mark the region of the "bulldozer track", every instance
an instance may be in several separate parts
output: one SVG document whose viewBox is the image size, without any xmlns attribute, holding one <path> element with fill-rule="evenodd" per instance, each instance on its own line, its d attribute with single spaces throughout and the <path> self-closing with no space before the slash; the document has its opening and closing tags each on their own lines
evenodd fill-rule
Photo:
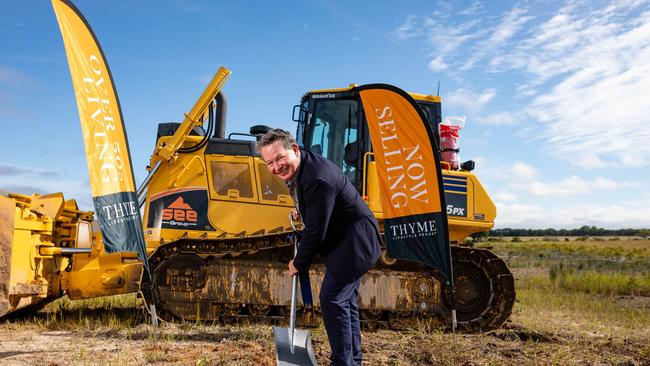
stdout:
<svg viewBox="0 0 650 366">
<path fill-rule="evenodd" d="M 291 232 L 257 237 L 197 241 L 182 240 L 161 245 L 150 257 L 158 315 L 163 320 L 172 322 L 185 321 L 217 321 L 225 323 L 256 322 L 279 324 L 286 323 L 289 305 L 282 303 L 269 287 L 275 287 L 281 292 L 282 282 L 274 286 L 265 282 L 260 286 L 253 285 L 264 273 L 277 272 L 279 277 L 286 267 L 286 263 L 292 257 Z M 467 332 L 488 331 L 500 327 L 510 316 L 515 297 L 513 276 L 504 262 L 487 249 L 456 246 L 452 246 L 456 289 L 456 305 L 459 329 Z M 424 311 L 408 311 L 377 309 L 362 306 L 363 294 L 360 300 L 360 315 L 362 327 L 367 330 L 383 329 L 450 328 L 451 309 L 449 292 L 440 273 L 429 268 L 408 262 L 397 261 L 394 265 L 379 264 L 366 275 L 387 278 L 409 276 L 421 287 L 424 283 L 419 277 L 442 284 L 442 299 L 430 301 L 431 306 Z M 319 306 L 298 306 L 297 324 L 304 327 L 319 326 L 321 319 Z M 141 294 L 147 303 L 151 303 L 146 277 L 141 287 Z M 241 283 L 253 283 L 248 288 Z M 238 276 L 237 287 L 233 276 Z M 316 271 L 323 266 L 315 265 Z"/>
<path fill-rule="evenodd" d="M 515 299 L 514 277 L 504 261 L 488 249 L 456 246 L 452 246 L 452 252 L 454 275 L 454 280 L 456 288 L 456 306 L 459 327 L 468 331 L 486 331 L 498 328 L 510 317 Z M 446 290 L 443 302 L 449 309 L 450 299 Z"/>
</svg>

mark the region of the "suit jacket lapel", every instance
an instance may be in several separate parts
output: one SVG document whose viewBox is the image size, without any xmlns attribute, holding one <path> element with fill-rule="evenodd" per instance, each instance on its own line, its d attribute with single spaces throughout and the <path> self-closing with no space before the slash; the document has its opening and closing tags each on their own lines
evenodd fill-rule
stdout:
<svg viewBox="0 0 650 366">
<path fill-rule="evenodd" d="M 305 204 L 303 196 L 303 184 L 301 184 L 305 181 L 301 179 L 303 173 L 308 159 L 308 155 L 306 151 L 301 149 L 301 160 L 299 169 L 297 175 L 297 186 L 296 193 L 298 200 L 298 206 L 299 212 L 301 217 L 304 218 L 305 212 Z"/>
</svg>

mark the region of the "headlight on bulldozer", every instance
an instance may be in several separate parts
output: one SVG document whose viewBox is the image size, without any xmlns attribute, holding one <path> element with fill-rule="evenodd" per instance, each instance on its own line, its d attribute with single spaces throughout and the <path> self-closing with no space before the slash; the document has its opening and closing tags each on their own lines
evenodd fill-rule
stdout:
<svg viewBox="0 0 650 366">
<path fill-rule="evenodd" d="M 76 235 L 75 242 L 77 248 L 90 248 L 92 245 L 92 230 L 91 223 L 86 221 L 79 221 L 76 225 Z"/>
</svg>

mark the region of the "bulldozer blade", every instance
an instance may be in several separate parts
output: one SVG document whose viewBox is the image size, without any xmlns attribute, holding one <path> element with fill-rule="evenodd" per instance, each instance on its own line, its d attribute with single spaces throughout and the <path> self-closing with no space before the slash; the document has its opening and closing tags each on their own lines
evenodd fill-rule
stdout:
<svg viewBox="0 0 650 366">
<path fill-rule="evenodd" d="M 306 330 L 294 329 L 293 345 L 292 348 L 290 329 L 282 327 L 273 327 L 276 350 L 276 361 L 278 366 L 305 365 L 317 365 L 312 345 L 310 332 Z"/>
<path fill-rule="evenodd" d="M 14 201 L 4 196 L 0 196 L 0 318 L 10 311 L 10 307 L 9 297 L 13 239 L 14 234 L 15 206 Z"/>
</svg>

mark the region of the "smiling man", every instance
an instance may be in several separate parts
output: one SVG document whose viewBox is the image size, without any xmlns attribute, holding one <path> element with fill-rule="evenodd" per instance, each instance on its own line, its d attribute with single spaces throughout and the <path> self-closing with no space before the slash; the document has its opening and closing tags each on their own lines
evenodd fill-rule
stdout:
<svg viewBox="0 0 650 366">
<path fill-rule="evenodd" d="M 361 365 L 362 360 L 360 327 L 358 305 L 360 279 L 379 258 L 381 239 L 377 223 L 373 215 L 354 187 L 335 164 L 319 155 L 309 151 L 301 150 L 289 132 L 279 129 L 272 129 L 258 141 L 258 148 L 270 172 L 286 182 L 304 226 L 296 256 L 289 264 L 289 275 L 307 271 L 318 253 L 327 267 L 319 296 L 323 318 L 331 349 L 331 365 Z"/>
</svg>

